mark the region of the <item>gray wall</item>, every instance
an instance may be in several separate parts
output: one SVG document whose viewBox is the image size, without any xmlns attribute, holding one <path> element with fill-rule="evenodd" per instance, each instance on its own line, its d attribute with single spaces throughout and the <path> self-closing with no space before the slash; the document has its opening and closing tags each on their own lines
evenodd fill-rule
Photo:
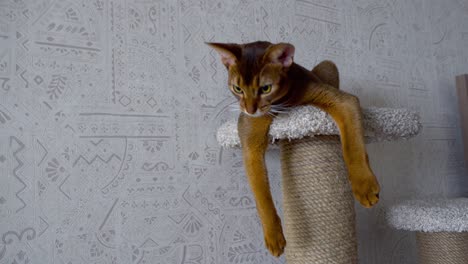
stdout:
<svg viewBox="0 0 468 264">
<path fill-rule="evenodd" d="M 420 111 L 424 128 L 421 135 L 407 142 L 381 143 L 369 146 L 371 161 L 382 187 L 381 203 L 375 208 L 366 210 L 358 206 L 361 263 L 414 263 L 414 238 L 408 233 L 393 231 L 386 226 L 383 207 L 399 199 L 421 196 L 452 195 L 459 191 L 456 179 L 464 173 L 454 82 L 454 76 L 468 71 L 468 4 L 467 0 L 369 1 L 304 0 L 272 1 L 221 1 L 211 0 L 189 1 L 151 1 L 93 0 L 88 1 L 0 0 L 0 263 L 285 263 L 284 257 L 275 260 L 265 249 L 252 195 L 247 185 L 239 151 L 220 149 L 214 139 L 215 127 L 235 115 L 227 106 L 234 100 L 225 87 L 226 73 L 216 54 L 204 45 L 204 41 L 246 42 L 255 40 L 288 41 L 296 45 L 296 61 L 310 68 L 323 59 L 333 59 L 342 71 L 343 89 L 359 95 L 364 106 L 405 107 Z M 268 158 L 272 187 L 277 205 L 281 211 L 281 194 L 278 152 L 270 152 Z"/>
</svg>

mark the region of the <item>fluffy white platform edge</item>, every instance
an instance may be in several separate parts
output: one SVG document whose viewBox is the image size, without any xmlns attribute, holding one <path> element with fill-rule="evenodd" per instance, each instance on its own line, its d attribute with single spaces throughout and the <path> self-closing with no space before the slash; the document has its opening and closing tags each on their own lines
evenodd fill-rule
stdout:
<svg viewBox="0 0 468 264">
<path fill-rule="evenodd" d="M 413 231 L 436 232 L 448 231 L 449 232 L 461 232 L 468 231 L 468 198 L 457 198 L 455 199 L 444 199 L 422 200 L 409 200 L 389 207 L 386 213 L 388 223 L 394 228 Z"/>
<path fill-rule="evenodd" d="M 272 142 L 282 139 L 299 139 L 306 136 L 323 135 L 339 135 L 339 131 L 333 119 L 325 112 L 317 108 L 310 106 L 302 106 L 291 109 L 289 113 L 280 115 L 275 118 L 270 128 L 270 137 Z M 365 135 L 368 142 L 388 140 L 406 139 L 418 134 L 421 128 L 420 117 L 416 112 L 405 109 L 377 108 L 363 108 L 363 122 L 365 129 Z M 241 144 L 237 131 L 237 120 L 232 120 L 223 124 L 217 131 L 217 141 L 224 147 L 237 147 Z"/>
</svg>

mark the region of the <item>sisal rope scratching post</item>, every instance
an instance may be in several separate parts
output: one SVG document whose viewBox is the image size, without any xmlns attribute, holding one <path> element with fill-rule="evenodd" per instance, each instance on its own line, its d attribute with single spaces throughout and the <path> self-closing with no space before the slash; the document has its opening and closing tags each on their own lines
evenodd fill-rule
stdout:
<svg viewBox="0 0 468 264">
<path fill-rule="evenodd" d="M 285 252 L 287 259 L 293 263 L 345 263 L 352 264 L 357 263 L 357 245 L 355 227 L 354 198 L 348 181 L 346 168 L 342 157 L 341 144 L 338 136 L 319 136 L 289 141 L 280 142 L 283 183 L 284 230 L 287 241 Z"/>
<path fill-rule="evenodd" d="M 389 208 L 387 216 L 390 225 L 398 229 L 412 231 L 416 231 L 416 237 L 418 252 L 419 264 L 464 264 L 468 263 L 468 198 L 459 198 L 457 199 L 441 199 L 419 200 L 410 200 L 402 202 Z"/>
<path fill-rule="evenodd" d="M 416 234 L 419 258 L 420 263 L 425 264 L 464 264 L 468 263 L 468 232 L 457 233 L 451 232 L 436 232 L 434 233 L 418 232 Z"/>
<path fill-rule="evenodd" d="M 356 264 L 358 260 L 355 222 L 354 199 L 349 183 L 347 172 L 342 156 L 342 150 L 337 127 L 329 115 L 319 109 L 309 106 L 293 108 L 288 114 L 276 117 L 270 127 L 269 133 L 272 143 L 279 143 L 281 154 L 281 162 L 283 182 L 283 204 L 284 217 L 283 224 L 287 245 L 285 249 L 285 253 L 288 264 L 320 264 L 324 263 L 345 264 Z M 420 129 L 419 117 L 416 113 L 403 109 L 369 108 L 363 110 L 363 121 L 367 141 L 392 140 L 403 138 L 408 138 L 417 134 Z M 230 121 L 220 127 L 217 134 L 217 140 L 223 147 L 240 147 L 240 142 L 237 132 L 237 121 Z"/>
</svg>

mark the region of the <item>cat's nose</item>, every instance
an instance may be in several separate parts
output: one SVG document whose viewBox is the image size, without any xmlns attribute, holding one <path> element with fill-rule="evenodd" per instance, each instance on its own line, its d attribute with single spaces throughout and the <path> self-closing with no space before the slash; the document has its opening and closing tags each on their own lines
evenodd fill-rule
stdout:
<svg viewBox="0 0 468 264">
<path fill-rule="evenodd" d="M 255 105 L 250 105 L 246 107 L 246 112 L 252 115 L 254 115 L 257 111 L 257 106 Z"/>
</svg>

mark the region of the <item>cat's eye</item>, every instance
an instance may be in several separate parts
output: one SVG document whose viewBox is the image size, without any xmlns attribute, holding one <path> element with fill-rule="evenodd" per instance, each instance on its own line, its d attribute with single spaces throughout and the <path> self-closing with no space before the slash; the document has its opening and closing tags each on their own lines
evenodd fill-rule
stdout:
<svg viewBox="0 0 468 264">
<path fill-rule="evenodd" d="M 265 85 L 261 87 L 261 91 L 263 94 L 267 94 L 271 92 L 272 88 L 272 87 L 271 83 L 270 85 Z"/>
<path fill-rule="evenodd" d="M 232 85 L 232 87 L 234 91 L 235 92 L 239 94 L 242 94 L 243 92 L 241 88 L 235 85 Z"/>
</svg>

